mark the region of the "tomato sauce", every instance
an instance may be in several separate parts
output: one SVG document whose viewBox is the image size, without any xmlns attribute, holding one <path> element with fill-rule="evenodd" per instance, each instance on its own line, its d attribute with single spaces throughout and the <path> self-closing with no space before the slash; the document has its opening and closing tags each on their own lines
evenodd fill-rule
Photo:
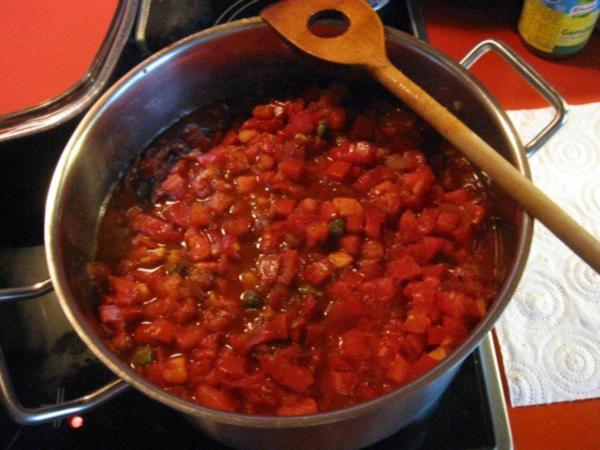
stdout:
<svg viewBox="0 0 600 450">
<path fill-rule="evenodd" d="M 368 96 L 353 104 L 347 87 L 335 83 L 326 88 L 310 88 L 302 95 L 264 101 L 250 108 L 241 100 L 214 105 L 181 122 L 161 137 L 130 166 L 112 195 L 99 232 L 97 259 L 90 265 L 99 293 L 98 315 L 108 345 L 144 377 L 172 394 L 208 407 L 247 414 L 288 415 L 313 414 L 373 399 L 413 380 L 446 358 L 484 317 L 503 277 L 495 265 L 489 192 L 471 164 L 405 109 Z"/>
</svg>

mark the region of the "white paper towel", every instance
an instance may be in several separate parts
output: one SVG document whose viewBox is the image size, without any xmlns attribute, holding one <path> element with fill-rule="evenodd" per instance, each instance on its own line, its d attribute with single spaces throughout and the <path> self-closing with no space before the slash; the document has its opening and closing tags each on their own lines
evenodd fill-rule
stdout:
<svg viewBox="0 0 600 450">
<path fill-rule="evenodd" d="M 513 406 L 522 406 L 600 397 L 600 277 L 541 224 L 536 221 L 532 248 L 523 277 L 515 294 L 496 328 Z M 596 237 L 600 237 L 600 103 L 578 106 L 571 106 L 567 123 L 530 161 L 534 183 Z M 552 114 L 549 109 L 508 112 L 525 143 L 547 123 Z"/>
</svg>

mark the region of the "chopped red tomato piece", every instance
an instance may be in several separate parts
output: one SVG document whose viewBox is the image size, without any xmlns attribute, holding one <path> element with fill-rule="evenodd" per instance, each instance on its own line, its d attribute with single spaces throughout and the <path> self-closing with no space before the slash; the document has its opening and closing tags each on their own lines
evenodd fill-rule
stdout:
<svg viewBox="0 0 600 450">
<path fill-rule="evenodd" d="M 154 239 L 159 242 L 178 242 L 181 238 L 181 233 L 175 230 L 171 224 L 155 217 L 145 214 L 138 214 L 131 221 L 131 227 L 134 231 L 138 231 Z"/>
<path fill-rule="evenodd" d="M 278 166 L 278 170 L 287 178 L 293 181 L 297 181 L 300 177 L 302 173 L 303 169 L 303 162 L 297 158 L 284 157 L 281 161 Z"/>
<path fill-rule="evenodd" d="M 284 216 L 288 216 L 293 210 L 297 200 L 291 199 L 279 199 L 274 202 L 275 210 L 279 215 Z"/>
<path fill-rule="evenodd" d="M 238 403 L 233 395 L 232 395 L 227 391 L 210 386 L 206 384 L 199 384 L 195 390 L 195 396 L 198 403 L 212 408 L 230 412 L 235 412 L 238 408 Z"/>
<path fill-rule="evenodd" d="M 494 210 L 482 183 L 470 163 L 448 144 L 427 138 L 417 117 L 400 107 L 364 95 L 359 101 L 342 101 L 350 94 L 345 86 L 333 83 L 328 89 L 313 87 L 303 95 L 255 105 L 248 116 L 248 101 L 213 105 L 157 139 L 126 173 L 110 201 L 100 231 L 97 260 L 90 265 L 90 275 L 98 287 L 100 302 L 97 312 L 108 347 L 122 355 L 146 379 L 171 393 L 204 406 L 234 413 L 288 416 L 312 414 L 372 399 L 410 382 L 448 357 L 487 313 L 506 270 L 497 270 L 488 219 Z M 204 131 L 207 124 L 218 124 L 216 130 Z M 421 146 L 427 141 L 427 157 Z M 432 164 L 427 158 L 437 151 Z"/>
<path fill-rule="evenodd" d="M 363 212 L 363 208 L 359 201 L 353 198 L 342 197 L 338 197 L 333 199 L 333 203 L 336 209 L 341 216 L 345 217 L 362 214 Z"/>
<path fill-rule="evenodd" d="M 335 161 L 330 163 L 325 171 L 325 175 L 331 178 L 338 180 L 343 180 L 347 177 L 350 172 L 352 168 L 352 164 L 348 162 L 340 161 Z"/>
<path fill-rule="evenodd" d="M 304 271 L 304 278 L 310 283 L 317 285 L 322 283 L 328 278 L 331 273 L 331 269 L 329 261 L 327 259 L 323 259 L 307 266 Z"/>
<path fill-rule="evenodd" d="M 365 141 L 359 141 L 355 143 L 346 143 L 332 150 L 332 158 L 349 162 L 353 164 L 368 164 L 374 162 L 375 158 L 375 147 L 372 143 Z"/>
<path fill-rule="evenodd" d="M 318 412 L 317 404 L 315 400 L 311 398 L 306 398 L 299 401 L 292 405 L 288 405 L 282 406 L 277 410 L 277 414 L 281 416 L 306 415 L 311 414 Z"/>
<path fill-rule="evenodd" d="M 387 273 L 391 276 L 400 281 L 405 280 L 409 280 L 417 277 L 421 275 L 422 271 L 421 266 L 409 255 L 404 255 L 401 259 L 390 262 L 387 267 Z"/>
<path fill-rule="evenodd" d="M 136 328 L 134 335 L 136 341 L 144 344 L 157 342 L 168 343 L 172 341 L 176 328 L 172 322 L 168 320 L 159 318 L 150 323 L 143 323 Z"/>
</svg>

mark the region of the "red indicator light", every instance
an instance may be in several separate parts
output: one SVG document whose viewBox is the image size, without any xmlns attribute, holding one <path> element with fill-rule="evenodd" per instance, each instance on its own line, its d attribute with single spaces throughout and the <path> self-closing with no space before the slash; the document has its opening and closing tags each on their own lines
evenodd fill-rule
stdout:
<svg viewBox="0 0 600 450">
<path fill-rule="evenodd" d="M 76 429 L 81 428 L 84 424 L 84 420 L 82 416 L 72 416 L 69 420 L 69 424 L 71 428 Z"/>
</svg>

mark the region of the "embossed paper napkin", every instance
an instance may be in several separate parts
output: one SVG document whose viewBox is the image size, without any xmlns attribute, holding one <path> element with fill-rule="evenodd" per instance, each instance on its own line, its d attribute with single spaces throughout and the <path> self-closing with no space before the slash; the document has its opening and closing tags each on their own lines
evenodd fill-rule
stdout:
<svg viewBox="0 0 600 450">
<path fill-rule="evenodd" d="M 513 406 L 522 406 L 600 397 L 600 277 L 541 224 L 536 222 L 531 253 L 519 287 L 496 328 L 499 340 Z M 569 213 L 586 229 L 600 239 L 600 103 L 571 107 L 567 123 L 530 161 L 534 183 Z M 546 124 L 551 116 L 549 109 L 508 112 L 525 143 Z"/>
</svg>

